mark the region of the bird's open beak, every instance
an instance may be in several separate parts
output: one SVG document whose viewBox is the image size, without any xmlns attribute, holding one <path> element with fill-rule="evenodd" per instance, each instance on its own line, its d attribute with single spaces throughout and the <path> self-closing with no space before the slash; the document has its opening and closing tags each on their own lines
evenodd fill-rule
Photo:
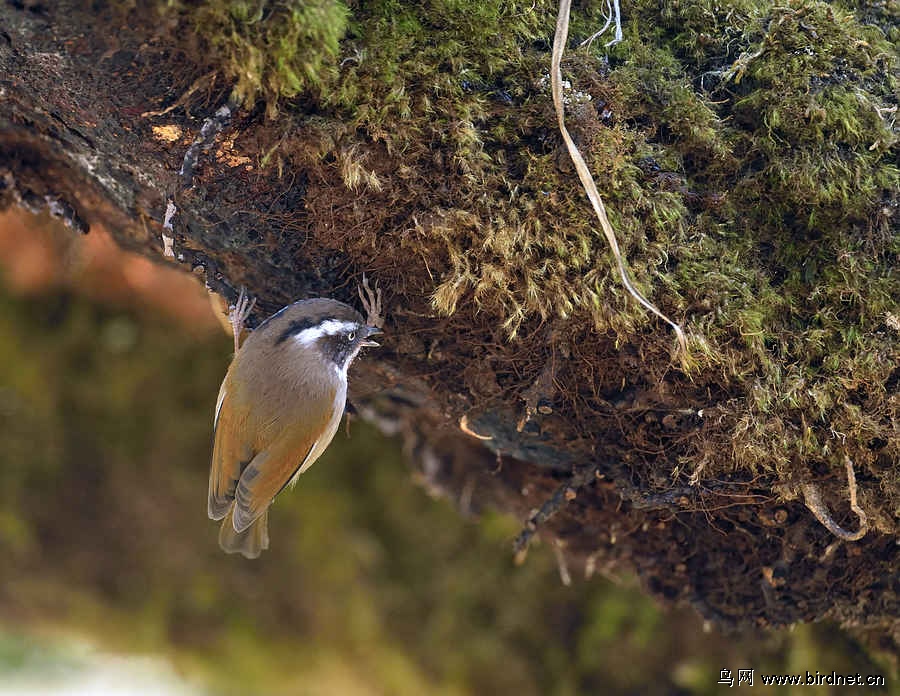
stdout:
<svg viewBox="0 0 900 696">
<path fill-rule="evenodd" d="M 379 343 L 369 338 L 374 335 L 381 334 L 383 333 L 381 329 L 377 328 L 378 327 L 366 326 L 364 340 L 361 341 L 360 345 L 364 347 L 378 347 L 381 345 Z"/>
</svg>

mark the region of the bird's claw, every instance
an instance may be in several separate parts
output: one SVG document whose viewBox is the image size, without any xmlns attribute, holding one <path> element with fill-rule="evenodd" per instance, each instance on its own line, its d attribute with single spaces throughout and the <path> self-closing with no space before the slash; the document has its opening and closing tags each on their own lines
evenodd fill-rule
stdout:
<svg viewBox="0 0 900 696">
<path fill-rule="evenodd" d="M 358 288 L 358 293 L 364 308 L 368 315 L 366 321 L 367 325 L 381 329 L 384 325 L 384 321 L 382 299 L 382 293 L 376 282 L 374 291 L 370 286 L 365 274 L 363 274 L 362 283 Z"/>
<path fill-rule="evenodd" d="M 229 320 L 231 324 L 233 333 L 236 353 L 240 346 L 240 339 L 243 332 L 245 321 L 250 315 L 256 303 L 256 298 L 250 300 L 244 287 L 241 287 L 239 295 L 234 305 L 229 306 Z"/>
</svg>

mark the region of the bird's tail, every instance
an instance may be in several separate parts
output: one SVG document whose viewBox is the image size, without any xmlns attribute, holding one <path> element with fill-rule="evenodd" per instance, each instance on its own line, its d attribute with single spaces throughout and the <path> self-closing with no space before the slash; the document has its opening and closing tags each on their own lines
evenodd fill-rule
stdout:
<svg viewBox="0 0 900 696">
<path fill-rule="evenodd" d="M 238 532 L 234 529 L 233 520 L 233 514 L 234 506 L 228 512 L 222 522 L 219 535 L 219 545 L 226 553 L 240 553 L 247 558 L 257 558 L 261 552 L 269 547 L 269 539 L 267 527 L 267 510 L 242 532 Z"/>
</svg>

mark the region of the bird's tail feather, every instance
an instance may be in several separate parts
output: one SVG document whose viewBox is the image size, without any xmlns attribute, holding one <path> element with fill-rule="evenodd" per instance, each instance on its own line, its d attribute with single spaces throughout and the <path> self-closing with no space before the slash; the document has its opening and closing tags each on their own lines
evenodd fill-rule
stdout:
<svg viewBox="0 0 900 696">
<path fill-rule="evenodd" d="M 261 515 L 246 529 L 242 532 L 238 532 L 234 529 L 233 520 L 233 514 L 234 506 L 228 512 L 222 522 L 219 535 L 219 545 L 226 553 L 240 553 L 247 558 L 257 558 L 261 552 L 269 547 L 269 539 L 267 527 L 267 510 Z"/>
</svg>

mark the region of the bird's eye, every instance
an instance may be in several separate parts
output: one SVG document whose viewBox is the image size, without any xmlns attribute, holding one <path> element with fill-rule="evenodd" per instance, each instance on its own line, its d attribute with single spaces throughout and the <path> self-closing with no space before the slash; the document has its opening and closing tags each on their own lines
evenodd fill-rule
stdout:
<svg viewBox="0 0 900 696">
<path fill-rule="evenodd" d="M 348 334 L 348 340 L 352 342 L 353 341 L 354 341 L 356 337 L 356 333 L 352 331 Z"/>
</svg>

